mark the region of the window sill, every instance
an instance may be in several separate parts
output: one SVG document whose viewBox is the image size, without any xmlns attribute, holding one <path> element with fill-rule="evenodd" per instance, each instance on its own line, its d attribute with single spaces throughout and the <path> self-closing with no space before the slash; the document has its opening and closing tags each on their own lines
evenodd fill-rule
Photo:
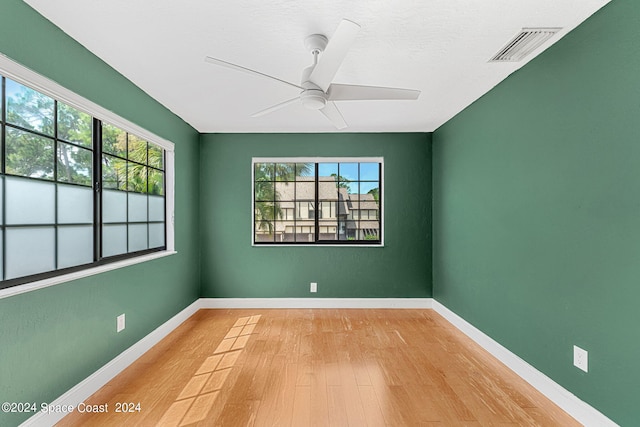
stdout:
<svg viewBox="0 0 640 427">
<path fill-rule="evenodd" d="M 133 258 L 131 258 L 71 273 L 13 287 L 0 290 L 0 299 L 6 298 L 17 295 L 60 284 L 113 270 L 160 258 L 178 253 L 175 251 L 166 250 L 168 251 L 157 252 Z"/>
</svg>

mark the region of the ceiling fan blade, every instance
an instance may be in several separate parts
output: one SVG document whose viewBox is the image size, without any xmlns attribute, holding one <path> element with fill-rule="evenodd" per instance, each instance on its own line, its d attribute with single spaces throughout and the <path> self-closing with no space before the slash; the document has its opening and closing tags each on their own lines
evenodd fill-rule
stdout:
<svg viewBox="0 0 640 427">
<path fill-rule="evenodd" d="M 253 114 L 252 115 L 251 117 L 259 117 L 270 113 L 285 107 L 289 105 L 299 101 L 300 97 L 298 96 L 296 97 L 288 100 L 275 105 L 268 108 L 260 111 Z"/>
<path fill-rule="evenodd" d="M 274 77 L 251 69 L 235 64 L 212 57 L 206 56 L 205 58 L 205 62 L 224 67 L 238 71 L 244 72 L 252 75 L 266 78 L 277 81 L 302 90 L 303 88 L 296 84 Z"/>
<path fill-rule="evenodd" d="M 326 92 L 334 77 L 342 63 L 348 51 L 353 43 L 360 28 L 358 24 L 343 18 L 338 27 L 321 56 L 319 61 L 310 75 L 309 80 Z"/>
<path fill-rule="evenodd" d="M 422 91 L 407 89 L 370 86 L 365 86 L 338 84 L 331 84 L 327 92 L 329 101 L 362 100 L 416 100 Z"/>
<path fill-rule="evenodd" d="M 334 102 L 327 102 L 324 108 L 318 110 L 325 115 L 332 123 L 338 130 L 343 129 L 347 127 L 346 121 L 344 119 L 341 113 Z"/>
</svg>

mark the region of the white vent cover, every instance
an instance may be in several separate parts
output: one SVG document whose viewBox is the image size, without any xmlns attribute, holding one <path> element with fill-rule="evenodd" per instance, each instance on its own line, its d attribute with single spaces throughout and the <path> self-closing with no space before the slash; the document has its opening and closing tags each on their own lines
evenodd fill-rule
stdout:
<svg viewBox="0 0 640 427">
<path fill-rule="evenodd" d="M 557 33 L 562 28 L 524 28 L 495 55 L 491 58 L 489 62 L 516 62 L 521 60 Z"/>
</svg>

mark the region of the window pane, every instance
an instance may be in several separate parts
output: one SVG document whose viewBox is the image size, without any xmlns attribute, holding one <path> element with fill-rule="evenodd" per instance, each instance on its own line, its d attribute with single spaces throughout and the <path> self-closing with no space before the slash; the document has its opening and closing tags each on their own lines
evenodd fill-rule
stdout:
<svg viewBox="0 0 640 427">
<path fill-rule="evenodd" d="M 331 221 L 319 221 L 319 240 L 338 240 L 338 220 L 333 220 Z"/>
<path fill-rule="evenodd" d="M 360 163 L 360 181 L 379 181 L 379 163 Z"/>
<path fill-rule="evenodd" d="M 57 193 L 58 201 L 58 224 L 71 223 L 76 224 L 93 222 L 93 191 L 91 188 L 66 185 L 58 185 Z"/>
<path fill-rule="evenodd" d="M 347 228 L 346 221 L 344 220 L 339 220 L 338 223 L 338 240 L 347 240 Z"/>
<path fill-rule="evenodd" d="M 92 118 L 90 115 L 80 111 L 63 103 L 58 102 L 58 138 L 80 145 L 90 148 L 92 147 Z"/>
<path fill-rule="evenodd" d="M 127 175 L 128 181 L 127 186 L 127 190 L 130 191 L 142 193 L 147 193 L 147 167 L 131 162 L 127 162 Z"/>
<path fill-rule="evenodd" d="M 314 177 L 315 175 L 315 163 L 299 163 L 297 164 L 296 165 L 296 176 L 309 177 Z"/>
<path fill-rule="evenodd" d="M 6 172 L 10 174 L 18 175 L 36 178 L 53 179 L 53 167 L 54 157 L 53 140 L 30 133 L 7 127 L 6 130 Z"/>
<path fill-rule="evenodd" d="M 295 191 L 296 185 L 292 182 L 276 182 L 275 184 L 276 198 L 275 196 L 276 201 L 291 201 L 296 199 Z"/>
<path fill-rule="evenodd" d="M 103 181 L 101 186 L 105 189 L 111 189 L 126 190 L 126 184 L 127 186 L 126 178 L 127 174 L 126 161 L 109 155 L 103 155 L 102 162 L 102 175 Z"/>
<path fill-rule="evenodd" d="M 146 141 L 131 134 L 128 134 L 128 159 L 140 163 L 147 164 L 147 143 Z"/>
<path fill-rule="evenodd" d="M 359 182 L 355 181 L 356 182 L 352 182 L 340 181 L 338 184 L 339 188 L 343 189 L 349 194 L 358 194 L 359 188 Z"/>
<path fill-rule="evenodd" d="M 274 242 L 274 223 L 271 221 L 259 221 L 255 223 L 254 234 L 254 238 L 256 242 Z"/>
<path fill-rule="evenodd" d="M 148 175 L 149 173 L 148 182 L 148 193 L 158 195 L 164 195 L 164 173 L 160 171 L 154 169 L 148 168 Z"/>
<path fill-rule="evenodd" d="M 319 201 L 319 208 L 318 213 L 320 219 L 328 220 L 337 218 L 337 202 L 333 201 Z"/>
<path fill-rule="evenodd" d="M 62 226 L 58 228 L 58 268 L 63 268 L 86 264 L 93 262 L 93 226 Z"/>
<path fill-rule="evenodd" d="M 3 244 L 4 234 L 2 229 L 0 229 L 0 260 L 3 259 Z M 4 272 L 3 269 L 3 264 L 4 263 L 0 262 L 0 280 L 2 280 Z"/>
<path fill-rule="evenodd" d="M 91 186 L 92 182 L 92 151 L 60 142 L 58 145 L 57 167 L 58 181 Z"/>
<path fill-rule="evenodd" d="M 274 234 L 275 242 L 295 242 L 295 230 L 293 226 L 293 221 L 277 221 L 275 224 L 275 230 Z"/>
<path fill-rule="evenodd" d="M 379 200 L 379 182 L 360 182 L 360 193 L 363 194 L 370 194 L 373 198 L 375 200 Z"/>
<path fill-rule="evenodd" d="M 275 177 L 275 171 L 273 163 L 256 163 L 254 167 L 254 181 L 273 181 Z"/>
<path fill-rule="evenodd" d="M 259 182 L 255 182 L 255 201 L 275 201 L 275 187 L 274 182 L 261 181 Z"/>
<path fill-rule="evenodd" d="M 272 221 L 276 218 L 278 208 L 277 205 L 272 202 L 255 202 L 255 211 L 254 218 L 255 216 L 255 221 L 259 222 L 268 221 Z"/>
<path fill-rule="evenodd" d="M 148 225 L 149 229 L 149 248 L 154 248 L 163 247 L 165 244 L 165 223 L 153 223 Z"/>
<path fill-rule="evenodd" d="M 126 142 L 126 132 L 110 124 L 103 122 L 102 125 L 102 148 L 104 152 L 126 158 L 127 151 Z"/>
<path fill-rule="evenodd" d="M 6 88 L 7 122 L 32 130 L 53 136 L 54 128 L 54 104 L 53 99 L 32 89 L 22 85 L 9 79 L 6 79 Z"/>
<path fill-rule="evenodd" d="M 6 220 L 7 224 L 53 224 L 55 221 L 55 184 L 47 182 L 41 181 L 18 178 L 6 177 Z"/>
<path fill-rule="evenodd" d="M 320 177 L 324 177 L 337 176 L 338 172 L 338 164 L 336 163 L 319 163 L 318 168 L 318 176 Z"/>
<path fill-rule="evenodd" d="M 295 177 L 296 165 L 293 163 L 276 163 L 275 165 L 276 181 L 294 181 Z"/>
<path fill-rule="evenodd" d="M 358 167 L 358 163 L 339 163 L 339 177 L 340 181 L 359 181 Z"/>
<path fill-rule="evenodd" d="M 125 222 L 127 221 L 127 193 L 119 191 L 109 190 L 104 190 L 102 194 L 102 219 L 104 223 Z"/>
<path fill-rule="evenodd" d="M 334 177 L 320 177 L 318 185 L 319 191 L 318 197 L 322 200 L 338 200 L 338 185 Z"/>
<path fill-rule="evenodd" d="M 17 228 L 12 228 L 6 229 L 6 278 L 8 279 L 30 275 L 55 270 L 55 264 L 54 250 L 55 246 L 55 231 L 53 226 L 51 227 Z"/>
<path fill-rule="evenodd" d="M 161 148 L 149 142 L 148 147 L 148 165 L 160 169 L 164 170 L 164 150 Z"/>
<path fill-rule="evenodd" d="M 147 222 L 147 196 L 144 194 L 128 193 L 128 222 Z"/>
<path fill-rule="evenodd" d="M 379 240 L 379 221 L 372 221 L 360 220 L 358 227 L 359 230 L 357 238 L 359 240 Z"/>
<path fill-rule="evenodd" d="M 148 248 L 147 239 L 147 234 L 148 224 L 129 224 L 128 229 L 128 251 L 133 252 L 141 250 L 144 250 Z"/>
<path fill-rule="evenodd" d="M 149 221 L 164 221 L 165 217 L 164 218 L 165 210 L 165 201 L 164 197 L 153 196 L 149 196 L 148 200 L 149 206 Z"/>
<path fill-rule="evenodd" d="M 315 182 L 302 182 L 298 181 L 296 184 L 296 196 L 295 194 L 297 200 L 315 200 Z"/>
<path fill-rule="evenodd" d="M 313 221 L 297 221 L 295 227 L 295 242 L 315 242 L 315 225 Z"/>
<path fill-rule="evenodd" d="M 105 257 L 122 254 L 127 252 L 127 225 L 102 225 L 102 255 Z"/>
</svg>

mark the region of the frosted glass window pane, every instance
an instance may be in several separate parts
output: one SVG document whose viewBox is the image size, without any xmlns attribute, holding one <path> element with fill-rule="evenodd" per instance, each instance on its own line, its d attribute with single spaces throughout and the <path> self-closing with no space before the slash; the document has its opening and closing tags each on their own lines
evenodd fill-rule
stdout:
<svg viewBox="0 0 640 427">
<path fill-rule="evenodd" d="M 148 248 L 147 243 L 147 224 L 130 224 L 129 227 L 128 244 L 129 242 L 129 252 L 133 252 L 146 249 Z"/>
<path fill-rule="evenodd" d="M 3 178 L 4 177 L 0 176 L 0 204 L 3 199 L 3 189 L 4 187 L 3 182 Z M 0 224 L 3 224 L 4 222 L 3 213 L 3 209 L 0 209 Z M 0 278 L 2 277 L 0 274 Z M 1 265 L 1 261 L 0 263 Z"/>
<path fill-rule="evenodd" d="M 128 193 L 128 222 L 138 222 L 147 221 L 147 195 L 145 194 Z"/>
<path fill-rule="evenodd" d="M 2 260 L 3 252 L 3 233 L 1 229 L 0 230 L 0 260 Z M 3 277 L 3 264 L 4 263 L 0 262 L 0 281 Z"/>
<path fill-rule="evenodd" d="M 76 186 L 58 185 L 58 223 L 93 223 L 93 190 L 90 188 Z"/>
<path fill-rule="evenodd" d="M 149 221 L 164 221 L 165 218 L 164 213 L 165 206 L 165 202 L 163 197 L 153 196 L 149 196 Z"/>
<path fill-rule="evenodd" d="M 111 190 L 104 190 L 102 194 L 102 209 L 103 221 L 104 223 L 115 222 L 126 222 L 127 204 L 126 206 L 127 194 L 126 192 Z"/>
<path fill-rule="evenodd" d="M 155 223 L 153 224 L 149 224 L 149 248 L 154 248 L 161 247 L 165 245 L 164 236 L 165 238 L 165 224 L 161 223 L 157 224 Z"/>
<path fill-rule="evenodd" d="M 102 230 L 102 255 L 105 257 L 122 254 L 127 252 L 127 225 L 103 225 Z"/>
<path fill-rule="evenodd" d="M 17 178 L 6 177 L 6 218 L 7 224 L 53 224 L 55 221 L 55 184 L 47 182 Z"/>
<path fill-rule="evenodd" d="M 76 266 L 93 262 L 93 230 L 92 226 L 63 226 L 58 228 L 58 268 L 62 268 Z"/>
<path fill-rule="evenodd" d="M 32 228 L 26 228 L 10 229 L 6 230 L 6 279 L 21 277 L 33 274 L 55 270 L 55 234 L 54 227 L 36 227 Z"/>
</svg>

